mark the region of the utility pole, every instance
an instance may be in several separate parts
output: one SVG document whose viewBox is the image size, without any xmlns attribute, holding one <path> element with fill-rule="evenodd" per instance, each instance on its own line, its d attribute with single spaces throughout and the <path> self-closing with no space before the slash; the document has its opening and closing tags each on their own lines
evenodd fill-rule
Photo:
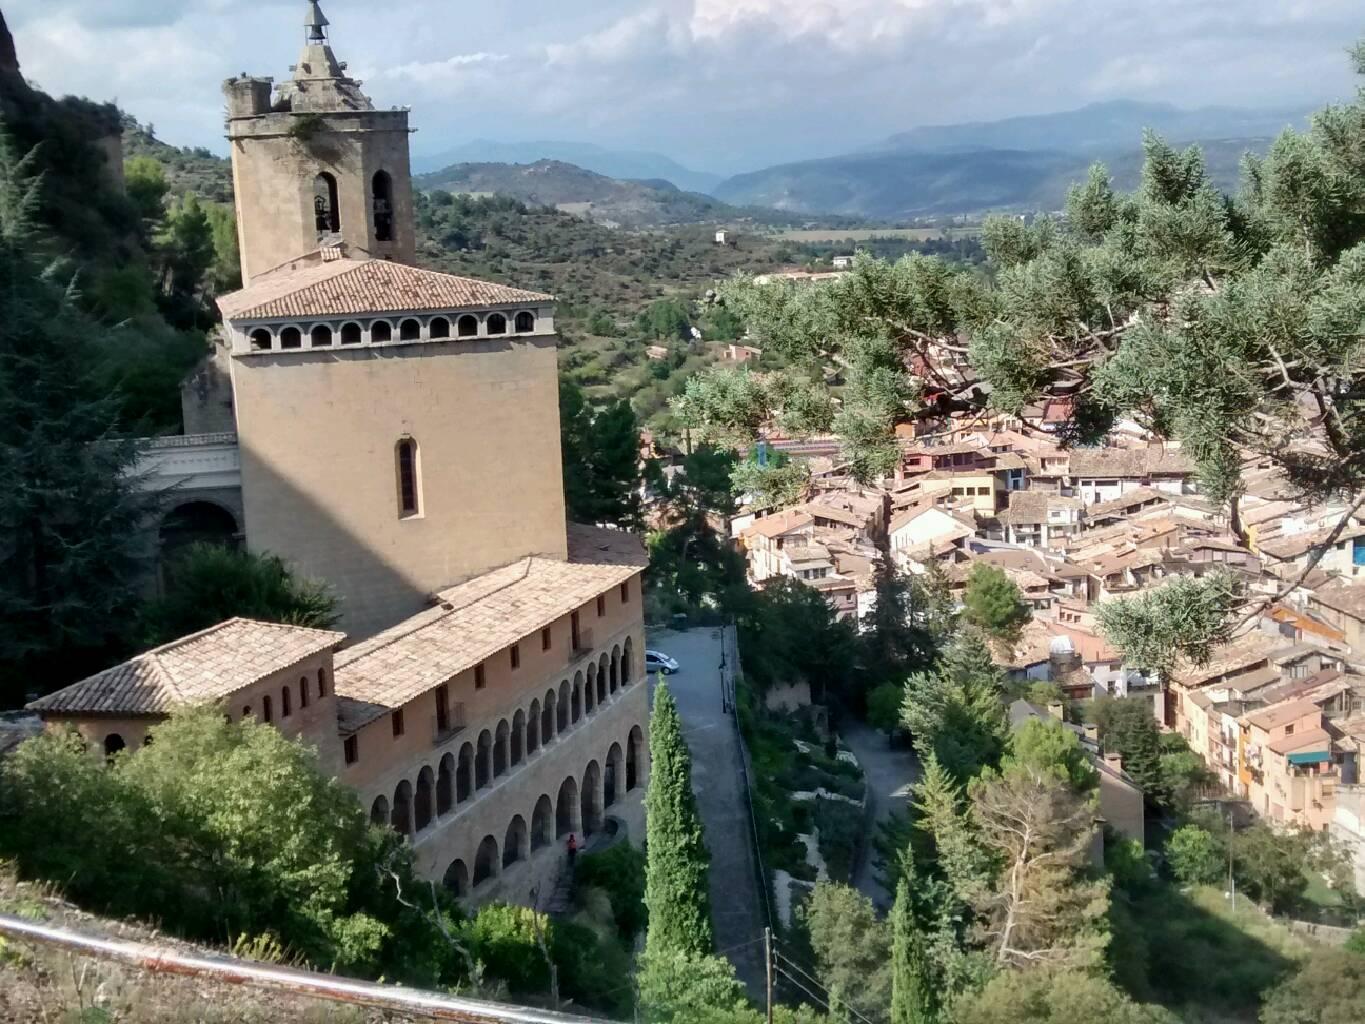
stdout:
<svg viewBox="0 0 1365 1024">
<path fill-rule="evenodd" d="M 1234 811 L 1230 806 L 1228 814 L 1229 827 L 1228 842 L 1228 873 L 1231 909 L 1235 914 L 1236 906 L 1236 892 L 1234 868 L 1234 854 L 1233 850 L 1234 830 Z"/>
<path fill-rule="evenodd" d="M 773 1024 L 774 954 L 771 928 L 767 927 L 764 932 L 766 979 L 766 1014 L 767 1024 Z"/>
</svg>

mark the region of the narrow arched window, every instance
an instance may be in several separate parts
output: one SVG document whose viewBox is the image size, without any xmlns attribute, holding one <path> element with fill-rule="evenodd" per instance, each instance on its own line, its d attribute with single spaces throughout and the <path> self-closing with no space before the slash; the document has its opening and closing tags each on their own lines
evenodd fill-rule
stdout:
<svg viewBox="0 0 1365 1024">
<path fill-rule="evenodd" d="M 409 438 L 403 438 L 397 443 L 396 450 L 399 506 L 400 516 L 405 518 L 417 516 L 420 511 L 418 471 L 418 453 L 416 440 Z"/>
<path fill-rule="evenodd" d="M 393 241 L 394 217 L 392 195 L 392 183 L 389 173 L 380 170 L 372 178 L 372 200 L 375 235 L 377 241 Z"/>
<path fill-rule="evenodd" d="M 334 176 L 326 172 L 321 172 L 316 176 L 314 184 L 314 207 L 316 230 L 319 238 L 328 234 L 334 234 L 340 231 L 339 203 L 337 182 Z"/>
<path fill-rule="evenodd" d="M 288 718 L 292 713 L 292 700 L 290 688 L 286 684 L 281 691 L 281 718 Z"/>
<path fill-rule="evenodd" d="M 340 340 L 342 345 L 349 345 L 360 344 L 363 339 L 363 334 L 361 326 L 357 323 L 353 322 L 348 322 L 342 326 Z"/>
<path fill-rule="evenodd" d="M 515 331 L 518 333 L 532 333 L 535 329 L 536 319 L 535 314 L 528 311 L 524 311 L 516 314 L 515 321 Z"/>
<path fill-rule="evenodd" d="M 310 703 L 309 680 L 307 676 L 303 676 L 300 680 L 299 687 L 301 707 L 307 708 Z"/>
<path fill-rule="evenodd" d="M 507 333 L 507 320 L 505 316 L 495 313 L 488 317 L 486 323 L 487 333 L 490 335 L 502 335 Z"/>
<path fill-rule="evenodd" d="M 325 697 L 327 693 L 327 675 L 325 669 L 319 669 L 317 674 L 318 692 L 318 698 Z"/>
<path fill-rule="evenodd" d="M 273 720 L 273 708 L 271 696 L 265 695 L 262 699 L 262 721 L 270 724 Z"/>
<path fill-rule="evenodd" d="M 409 318 L 403 320 L 400 324 L 400 340 L 408 341 L 415 340 L 419 340 L 421 336 L 421 324 L 416 318 Z"/>
<path fill-rule="evenodd" d="M 302 336 L 300 330 L 296 327 L 286 327 L 280 334 L 281 349 L 297 349 L 301 348 L 302 342 Z"/>
<path fill-rule="evenodd" d="M 444 317 L 433 317 L 429 323 L 429 337 L 433 339 L 444 339 L 450 337 L 450 323 L 448 319 Z"/>
<path fill-rule="evenodd" d="M 473 337 L 477 337 L 479 327 L 478 318 L 472 315 L 465 315 L 460 318 L 458 322 L 457 329 L 458 336 L 462 338 Z"/>
<path fill-rule="evenodd" d="M 331 328 L 326 325 L 317 325 L 312 329 L 310 339 L 312 347 L 328 347 L 332 345 L 333 341 L 333 333 Z"/>
<path fill-rule="evenodd" d="M 273 344 L 273 338 L 271 333 L 268 329 L 262 328 L 254 329 L 250 334 L 250 342 L 252 351 L 263 351 L 271 349 Z"/>
<path fill-rule="evenodd" d="M 371 341 L 376 343 L 383 342 L 387 342 L 392 340 L 392 326 L 386 321 L 375 321 L 371 326 Z"/>
</svg>

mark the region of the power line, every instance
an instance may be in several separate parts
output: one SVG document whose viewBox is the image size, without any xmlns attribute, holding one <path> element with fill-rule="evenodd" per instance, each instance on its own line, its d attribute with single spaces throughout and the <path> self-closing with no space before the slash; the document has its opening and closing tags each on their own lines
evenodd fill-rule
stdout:
<svg viewBox="0 0 1365 1024">
<path fill-rule="evenodd" d="M 776 958 L 794 969 L 813 985 L 830 995 L 828 988 L 817 980 L 796 962 L 781 952 L 775 951 Z M 842 1005 L 846 1006 L 850 1013 L 864 1024 L 873 1024 L 857 1007 L 846 1001 Z M 795 979 L 791 978 L 779 963 L 779 970 L 795 983 Z M 797 983 L 800 988 L 810 994 L 804 985 Z"/>
</svg>

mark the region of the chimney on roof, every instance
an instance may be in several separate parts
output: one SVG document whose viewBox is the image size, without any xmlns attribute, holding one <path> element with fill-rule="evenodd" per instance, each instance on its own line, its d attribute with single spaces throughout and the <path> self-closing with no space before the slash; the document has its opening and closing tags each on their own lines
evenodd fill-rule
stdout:
<svg viewBox="0 0 1365 1024">
<path fill-rule="evenodd" d="M 1061 702 L 1053 702 L 1048 705 L 1049 715 L 1058 720 L 1063 722 L 1065 715 L 1065 705 Z"/>
<path fill-rule="evenodd" d="M 1120 773 L 1123 769 L 1123 759 L 1120 753 L 1112 753 L 1106 752 L 1104 759 L 1106 766 Z"/>
<path fill-rule="evenodd" d="M 1098 744 L 1099 737 L 1098 730 L 1098 726 L 1092 723 L 1083 725 L 1083 735 L 1086 742 L 1094 744 Z"/>
</svg>

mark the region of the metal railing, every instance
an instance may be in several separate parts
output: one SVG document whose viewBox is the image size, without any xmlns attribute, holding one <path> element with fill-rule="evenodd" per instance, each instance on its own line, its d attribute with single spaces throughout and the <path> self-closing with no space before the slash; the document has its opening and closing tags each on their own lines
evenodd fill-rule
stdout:
<svg viewBox="0 0 1365 1024">
<path fill-rule="evenodd" d="M 121 963 L 150 972 L 194 977 L 316 999 L 408 1014 L 435 1020 L 467 1022 L 471 1024 L 605 1024 L 601 1019 L 463 998 L 401 987 L 394 987 L 209 954 L 191 954 L 163 946 L 100 937 L 0 914 L 0 937 L 64 950 L 73 954 Z"/>
<path fill-rule="evenodd" d="M 752 773 L 749 750 L 741 728 L 736 679 L 742 677 L 742 663 L 739 651 L 737 626 L 733 623 L 723 628 L 723 644 L 729 649 L 726 657 L 731 668 L 729 700 L 736 737 L 740 752 L 740 762 L 751 826 L 751 835 L 754 863 L 763 900 L 765 920 L 770 931 L 776 931 L 772 906 L 771 882 L 764 862 L 760 833 L 758 828 L 751 777 Z"/>
</svg>

